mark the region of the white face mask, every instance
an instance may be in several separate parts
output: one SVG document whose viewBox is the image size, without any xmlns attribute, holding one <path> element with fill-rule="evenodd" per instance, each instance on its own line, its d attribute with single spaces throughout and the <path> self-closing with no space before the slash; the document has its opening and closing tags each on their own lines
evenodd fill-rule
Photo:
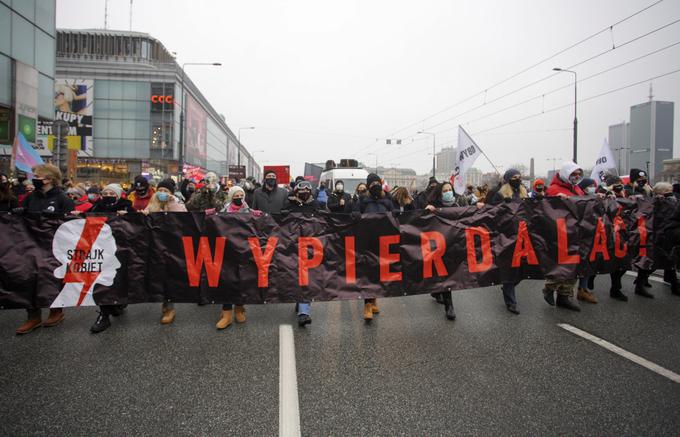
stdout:
<svg viewBox="0 0 680 437">
<path fill-rule="evenodd" d="M 591 194 L 591 195 L 596 193 L 596 188 L 592 186 L 590 186 L 586 188 L 586 189 L 587 194 Z"/>
</svg>

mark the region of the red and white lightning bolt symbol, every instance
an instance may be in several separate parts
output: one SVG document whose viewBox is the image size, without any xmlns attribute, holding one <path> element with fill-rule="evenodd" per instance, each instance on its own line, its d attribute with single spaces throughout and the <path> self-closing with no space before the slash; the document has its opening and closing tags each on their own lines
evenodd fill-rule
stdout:
<svg viewBox="0 0 680 437">
<path fill-rule="evenodd" d="M 74 255 L 67 267 L 67 270 L 62 283 L 81 283 L 83 284 L 77 304 L 77 306 L 80 306 L 95 281 L 101 272 L 83 272 L 81 268 L 87 257 L 103 226 L 107 220 L 107 217 L 87 217 L 79 240 L 75 248 Z M 76 267 L 74 272 L 74 265 Z"/>
</svg>

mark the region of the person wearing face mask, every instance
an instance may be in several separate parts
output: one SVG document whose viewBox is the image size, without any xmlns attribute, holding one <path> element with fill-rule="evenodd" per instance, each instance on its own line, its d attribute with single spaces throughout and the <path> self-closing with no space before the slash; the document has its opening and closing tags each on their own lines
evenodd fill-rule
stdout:
<svg viewBox="0 0 680 437">
<path fill-rule="evenodd" d="M 122 187 L 118 184 L 110 184 L 101 189 L 101 194 L 92 207 L 89 212 L 98 214 L 111 213 L 122 215 L 135 212 L 131 201 L 122 198 L 124 191 Z M 102 332 L 111 326 L 109 316 L 118 317 L 124 313 L 126 305 L 99 305 L 100 310 L 97 318 L 94 324 L 90 327 L 90 332 L 94 334 Z M 89 191 L 97 188 L 91 187 Z"/>
<path fill-rule="evenodd" d="M 183 200 L 185 204 L 189 202 L 193 194 L 196 190 L 196 183 L 192 179 L 186 178 L 181 181 L 180 187 L 180 193 L 182 194 Z"/>
<path fill-rule="evenodd" d="M 546 192 L 546 196 L 552 197 L 556 196 L 563 197 L 584 196 L 585 194 L 578 184 L 583 180 L 583 170 L 575 163 L 571 161 L 566 161 L 561 167 L 559 172 L 555 174 L 551 183 Z M 545 283 L 545 287 L 543 291 L 545 301 L 550 305 L 559 307 L 575 311 L 580 311 L 580 307 L 572 302 L 573 291 L 576 279 L 560 280 L 547 279 Z M 557 293 L 557 299 L 553 296 Z"/>
<path fill-rule="evenodd" d="M 664 268 L 663 280 L 671 285 L 671 291 L 673 295 L 680 295 L 680 284 L 679 284 L 676 270 L 677 256 L 680 252 L 680 247 L 674 237 L 677 233 L 678 220 L 678 202 L 673 192 L 673 186 L 667 182 L 657 182 L 653 188 L 653 193 L 655 201 L 655 213 L 668 218 L 660 223 L 657 232 L 664 237 L 658 243 L 663 251 L 668 255 L 664 265 L 655 265 L 654 269 Z"/>
<path fill-rule="evenodd" d="M 358 206 L 361 199 L 362 198 L 368 195 L 368 189 L 366 184 L 362 182 L 357 185 L 354 195 L 352 197 L 352 210 L 358 210 L 359 206 Z"/>
<path fill-rule="evenodd" d="M 425 190 L 417 194 L 414 200 L 416 209 L 424 209 L 429 203 L 429 199 L 431 195 L 434 190 L 439 184 L 435 177 L 429 177 L 428 184 Z"/>
<path fill-rule="evenodd" d="M 89 201 L 86 191 L 78 186 L 67 189 L 67 194 L 74 202 L 75 207 L 74 211 L 81 213 L 87 212 L 93 207 L 93 203 Z"/>
<path fill-rule="evenodd" d="M 19 203 L 17 198 L 11 189 L 10 184 L 8 177 L 4 174 L 0 174 L 0 212 L 9 212 L 19 207 Z"/>
<path fill-rule="evenodd" d="M 335 188 L 333 192 L 328 196 L 327 205 L 328 209 L 332 212 L 337 213 L 351 213 L 352 209 L 352 199 L 350 195 L 344 191 L 344 182 L 341 180 L 337 180 L 335 183 Z"/>
<path fill-rule="evenodd" d="M 642 170 L 633 168 L 630 172 L 629 183 L 625 187 L 626 192 L 628 197 L 650 198 L 653 196 L 652 187 L 648 183 L 648 176 L 646 172 Z"/>
<path fill-rule="evenodd" d="M 491 205 L 496 205 L 504 202 L 519 201 L 529 198 L 529 194 L 526 188 L 522 183 L 521 173 L 515 169 L 510 169 L 505 172 L 503 178 L 504 184 L 498 190 L 491 200 L 487 203 Z M 516 287 L 520 282 L 504 282 L 501 287 L 505 304 L 508 311 L 519 316 L 520 312 L 517 308 L 516 293 Z"/>
<path fill-rule="evenodd" d="M 621 179 L 618 175 L 610 174 L 606 174 L 604 178 L 604 187 L 606 191 L 607 196 L 611 198 L 625 198 L 627 197 L 624 185 Z"/>
<path fill-rule="evenodd" d="M 245 194 L 244 200 L 248 205 L 252 205 L 253 201 L 254 194 L 256 187 L 254 181 L 252 177 L 249 177 L 241 184 Z"/>
<path fill-rule="evenodd" d="M 91 185 L 87 190 L 87 195 L 88 201 L 94 205 L 101 197 L 101 191 L 99 187 L 95 185 Z"/>
<path fill-rule="evenodd" d="M 313 198 L 313 191 L 311 183 L 303 179 L 296 184 L 291 195 L 287 198 L 287 202 L 282 209 L 281 212 L 285 214 L 290 213 L 313 213 L 321 211 L 324 207 L 319 202 Z M 301 302 L 296 304 L 296 312 L 299 326 L 303 327 L 308 324 L 311 324 L 311 304 L 308 302 Z"/>
<path fill-rule="evenodd" d="M 133 190 L 127 198 L 131 201 L 135 211 L 141 211 L 146 208 L 150 200 L 154 193 L 154 189 L 150 185 L 148 180 L 142 175 L 139 175 L 134 178 Z"/>
<path fill-rule="evenodd" d="M 456 198 L 452 183 L 445 182 L 437 185 L 430 193 L 427 205 L 423 208 L 435 214 L 438 208 L 460 206 L 464 206 L 465 200 L 461 195 Z M 439 303 L 444 304 L 445 313 L 447 320 L 456 320 L 455 312 L 450 291 L 431 293 L 431 295 Z"/>
<path fill-rule="evenodd" d="M 16 175 L 16 180 L 12 187 L 12 190 L 20 205 L 27 194 L 26 189 L 24 183 L 27 179 L 27 175 L 23 172 L 19 171 Z"/>
<path fill-rule="evenodd" d="M 529 193 L 529 197 L 533 199 L 543 199 L 545 196 L 545 184 L 544 180 L 539 178 L 535 180 L 532 186 L 533 190 Z"/>
<path fill-rule="evenodd" d="M 594 304 L 598 303 L 597 299 L 593 293 L 594 287 L 594 282 L 596 275 L 592 275 L 587 277 L 579 278 L 577 296 L 578 300 Z M 592 196 L 598 195 L 600 197 L 604 197 L 606 190 L 598 190 L 597 184 L 595 180 L 590 178 L 583 178 L 578 185 L 585 194 L 585 195 Z"/>
<path fill-rule="evenodd" d="M 288 192 L 284 189 L 278 188 L 276 173 L 272 170 L 265 171 L 263 185 L 261 188 L 255 190 L 253 197 L 253 203 L 251 206 L 255 209 L 268 214 L 279 214 L 286 204 L 288 196 Z"/>
<path fill-rule="evenodd" d="M 411 211 L 415 210 L 414 200 L 406 187 L 397 187 L 392 191 L 391 196 L 392 201 L 395 209 L 401 211 L 399 212 Z"/>
<path fill-rule="evenodd" d="M 18 212 L 25 212 L 31 214 L 39 214 L 57 217 L 70 213 L 74 208 L 73 201 L 61 190 L 61 172 L 56 166 L 49 164 L 44 164 L 33 167 L 33 183 L 35 190 L 26 197 L 21 208 L 14 209 Z M 27 321 L 16 330 L 17 335 L 26 334 L 41 326 L 48 327 L 56 326 L 64 320 L 64 314 L 62 309 L 51 308 L 46 322 L 42 322 L 41 308 L 28 308 L 27 313 Z"/>
<path fill-rule="evenodd" d="M 621 199 L 626 198 L 626 193 L 621 179 L 619 176 L 612 174 L 606 174 L 604 177 L 604 192 L 607 197 L 613 199 Z M 610 295 L 611 298 L 625 302 L 627 302 L 628 298 L 622 291 L 622 279 L 627 270 L 625 268 L 616 270 L 610 273 L 611 282 Z"/>
<path fill-rule="evenodd" d="M 227 199 L 227 203 L 221 212 L 229 214 L 252 214 L 257 217 L 262 214 L 261 212 L 250 208 L 245 198 L 245 192 L 243 188 L 239 186 L 235 186 L 229 189 Z M 233 303 L 222 304 L 220 318 L 216 324 L 218 330 L 224 330 L 232 324 L 232 319 L 235 318 L 237 323 L 246 323 L 246 314 L 244 305 L 241 303 L 231 304 Z"/>
</svg>

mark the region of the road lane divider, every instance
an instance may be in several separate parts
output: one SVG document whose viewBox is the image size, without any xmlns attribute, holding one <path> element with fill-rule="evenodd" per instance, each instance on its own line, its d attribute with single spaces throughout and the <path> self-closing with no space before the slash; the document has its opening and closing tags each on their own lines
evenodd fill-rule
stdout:
<svg viewBox="0 0 680 437">
<path fill-rule="evenodd" d="M 295 349 L 292 325 L 279 325 L 279 437 L 298 437 L 301 435 L 299 410 L 299 403 L 296 370 Z"/>
<path fill-rule="evenodd" d="M 594 343 L 614 353 L 654 372 L 669 379 L 674 382 L 680 383 L 680 375 L 672 371 L 658 365 L 648 360 L 587 332 L 566 323 L 560 323 L 556 325 L 578 336 Z"/>
</svg>

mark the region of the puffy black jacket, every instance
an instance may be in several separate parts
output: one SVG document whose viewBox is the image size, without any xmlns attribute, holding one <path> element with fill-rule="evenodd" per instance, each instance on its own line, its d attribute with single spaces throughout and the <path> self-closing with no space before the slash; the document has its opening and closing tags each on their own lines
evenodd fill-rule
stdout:
<svg viewBox="0 0 680 437">
<path fill-rule="evenodd" d="M 302 213 L 317 212 L 324 209 L 322 205 L 317 201 L 311 197 L 307 202 L 303 203 L 300 200 L 293 196 L 287 197 L 287 202 L 282 209 L 283 212 Z"/>
<path fill-rule="evenodd" d="M 332 212 L 337 213 L 352 213 L 352 198 L 349 194 L 345 192 L 341 193 L 333 192 L 328 196 L 327 205 L 328 209 Z M 340 200 L 344 200 L 344 205 L 340 205 Z"/>
<path fill-rule="evenodd" d="M 111 205 L 107 205 L 103 203 L 101 199 L 99 199 L 88 212 L 93 213 L 111 213 L 125 210 L 130 213 L 135 212 L 135 211 L 132 205 L 132 202 L 126 199 L 120 199 L 115 203 Z"/>
<path fill-rule="evenodd" d="M 392 200 L 386 197 L 377 198 L 377 199 L 372 196 L 366 196 L 361 198 L 355 206 L 355 211 L 362 213 L 379 213 L 390 212 L 395 209 Z"/>
<path fill-rule="evenodd" d="M 46 213 L 50 214 L 63 215 L 72 211 L 75 206 L 73 201 L 58 187 L 55 187 L 45 193 L 41 190 L 34 190 L 31 194 L 27 196 L 23 203 L 23 206 L 28 213 Z"/>
</svg>

